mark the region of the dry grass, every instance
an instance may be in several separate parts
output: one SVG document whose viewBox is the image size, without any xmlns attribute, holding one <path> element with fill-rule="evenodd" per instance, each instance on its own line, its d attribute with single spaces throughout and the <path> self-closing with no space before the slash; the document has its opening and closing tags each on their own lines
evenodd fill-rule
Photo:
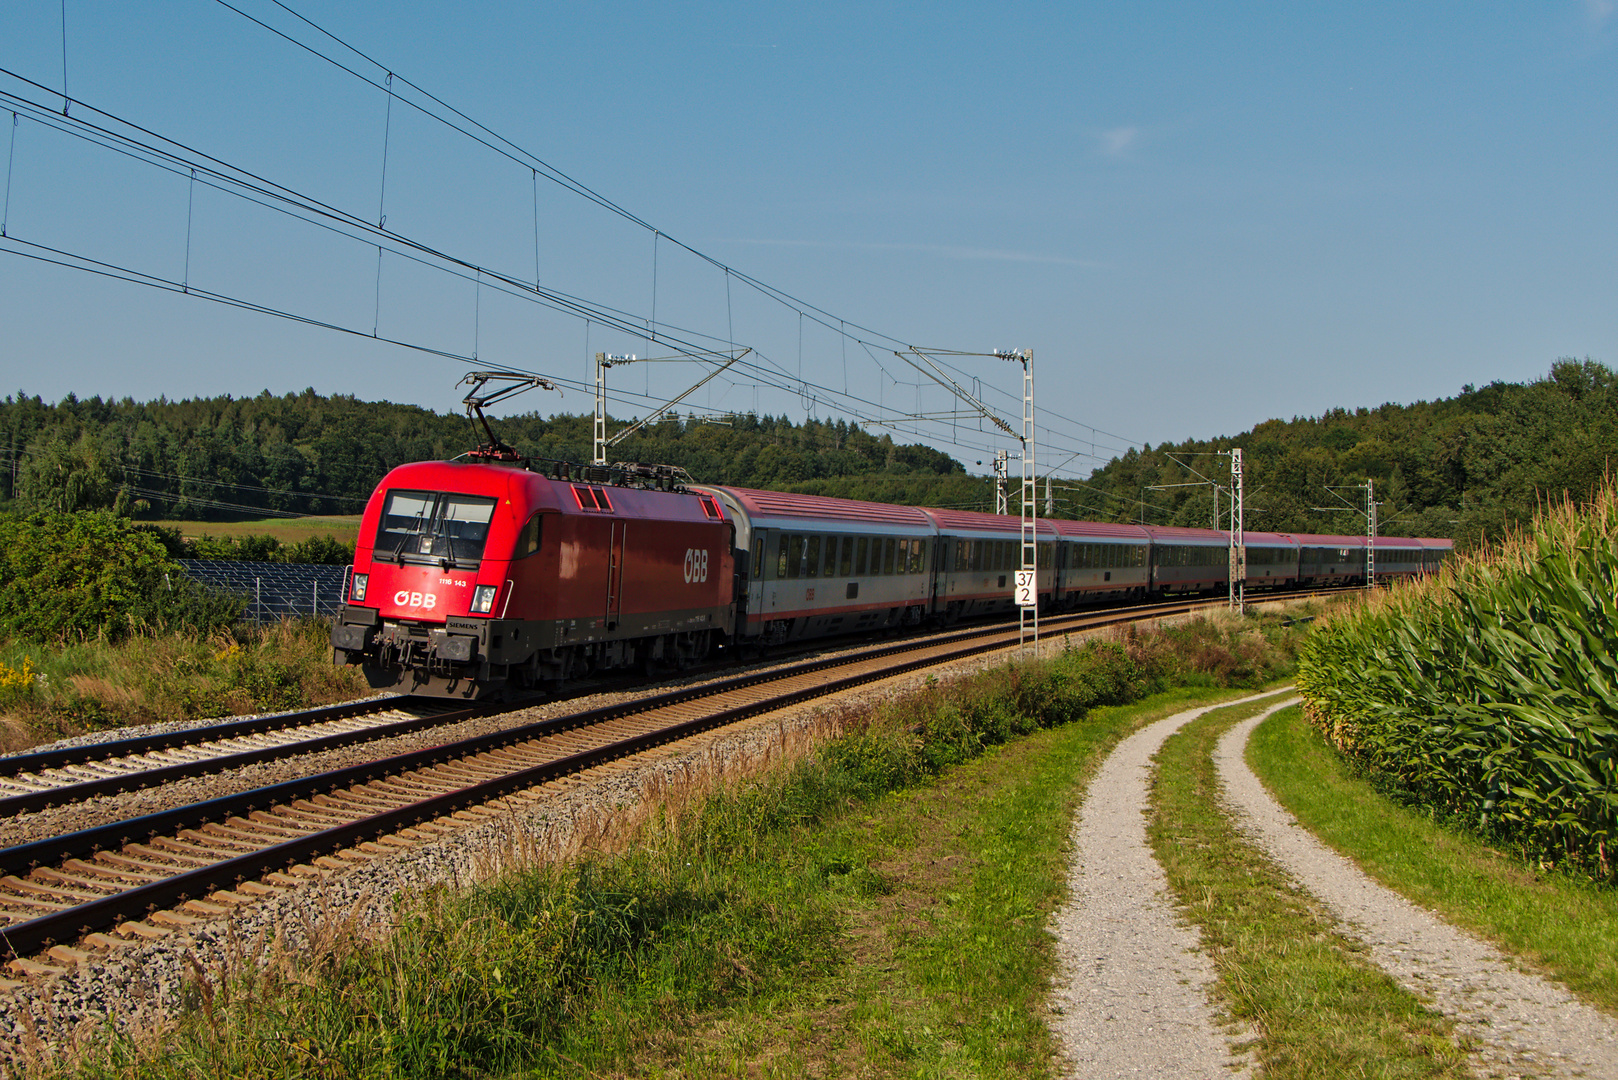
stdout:
<svg viewBox="0 0 1618 1080">
<path fill-rule="evenodd" d="M 135 637 L 118 642 L 92 641 L 49 645 L 15 642 L 0 647 L 0 672 L 32 671 L 27 682 L 0 690 L 0 747 L 9 752 L 83 732 L 141 724 L 294 709 L 362 697 L 369 692 L 357 670 L 332 665 L 325 621 L 289 620 L 266 626 L 246 626 L 208 636 L 185 632 Z"/>
<path fill-rule="evenodd" d="M 207 535 L 236 538 L 251 535 L 259 536 L 268 535 L 287 545 L 320 536 L 330 535 L 343 542 L 352 544 L 357 536 L 361 520 L 361 515 L 294 518 L 272 518 L 228 522 L 206 521 L 161 521 L 156 523 L 166 528 L 177 528 L 183 537 L 194 538 Z"/>
</svg>

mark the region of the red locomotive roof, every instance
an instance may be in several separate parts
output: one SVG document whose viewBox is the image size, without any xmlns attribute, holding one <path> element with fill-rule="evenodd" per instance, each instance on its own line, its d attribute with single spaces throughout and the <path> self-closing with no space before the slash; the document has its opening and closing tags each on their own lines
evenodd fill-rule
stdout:
<svg viewBox="0 0 1618 1080">
<path fill-rule="evenodd" d="M 1321 547 L 1353 547 L 1364 548 L 1366 538 L 1362 535 L 1314 534 L 1296 534 L 1296 538 L 1302 546 Z"/>
<path fill-rule="evenodd" d="M 937 524 L 941 531 L 953 533 L 972 531 L 1021 534 L 1021 518 L 982 512 L 926 508 L 925 513 Z M 1037 518 L 1036 525 L 1039 535 L 1043 537 L 1051 536 L 1055 531 L 1047 519 Z"/>
<path fill-rule="evenodd" d="M 1448 550 L 1453 550 L 1455 543 L 1453 539 L 1427 538 L 1421 538 L 1419 541 L 1424 548 Z"/>
<path fill-rule="evenodd" d="M 1415 548 L 1419 549 L 1424 547 L 1423 541 L 1417 538 L 1377 536 L 1375 540 L 1376 547 L 1380 549 L 1385 547 L 1390 548 Z"/>
<path fill-rule="evenodd" d="M 700 496 L 695 494 L 557 480 L 519 467 L 467 462 L 428 461 L 405 464 L 390 471 L 378 486 L 378 492 L 398 488 L 453 492 L 507 499 L 520 495 L 526 513 L 534 509 L 556 510 L 566 514 L 586 514 L 634 519 L 707 521 Z M 609 508 L 599 506 L 599 501 L 575 496 L 574 489 L 604 491 Z"/>
<path fill-rule="evenodd" d="M 931 523 L 926 513 L 919 508 L 818 496 L 726 487 L 727 491 L 755 518 L 779 518 L 844 522 L 875 523 L 930 529 Z"/>
</svg>

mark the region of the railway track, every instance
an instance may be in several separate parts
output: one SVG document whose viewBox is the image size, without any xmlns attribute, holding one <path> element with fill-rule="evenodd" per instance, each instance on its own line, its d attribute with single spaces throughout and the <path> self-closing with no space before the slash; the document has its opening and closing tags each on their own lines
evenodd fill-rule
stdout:
<svg viewBox="0 0 1618 1080">
<path fill-rule="evenodd" d="M 405 850 L 547 796 L 541 785 L 692 735 L 872 681 L 1016 644 L 1017 628 L 1000 626 L 965 630 L 781 667 L 560 717 L 0 850 L 0 954 L 13 974 L 54 974 L 122 941 L 155 939 L 296 886 L 303 879 Z M 1183 601 L 1043 620 L 1046 635 L 1187 613 L 1222 601 Z"/>
<path fill-rule="evenodd" d="M 310 753 L 394 736 L 453 722 L 490 711 L 488 707 L 397 696 L 134 738 L 115 740 L 0 758 L 0 820 L 22 813 L 272 760 L 295 753 Z"/>
</svg>

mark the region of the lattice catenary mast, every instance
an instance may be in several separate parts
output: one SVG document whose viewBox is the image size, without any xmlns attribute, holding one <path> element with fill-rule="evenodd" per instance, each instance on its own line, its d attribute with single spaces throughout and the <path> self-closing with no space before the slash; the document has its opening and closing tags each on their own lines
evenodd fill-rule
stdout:
<svg viewBox="0 0 1618 1080">
<path fill-rule="evenodd" d="M 1241 448 L 1234 448 L 1230 451 L 1231 461 L 1231 490 L 1232 496 L 1229 538 L 1229 607 L 1240 614 L 1245 614 L 1245 593 L 1246 559 L 1244 523 L 1244 476 L 1243 453 Z"/>
</svg>

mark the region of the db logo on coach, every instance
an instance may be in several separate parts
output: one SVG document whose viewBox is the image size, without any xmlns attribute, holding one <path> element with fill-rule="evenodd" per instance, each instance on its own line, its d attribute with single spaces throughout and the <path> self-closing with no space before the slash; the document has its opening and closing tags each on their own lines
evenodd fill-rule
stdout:
<svg viewBox="0 0 1618 1080">
<path fill-rule="evenodd" d="M 684 574 L 685 583 L 698 583 L 705 582 L 708 575 L 709 551 L 705 549 L 687 549 L 683 566 Z"/>
<path fill-rule="evenodd" d="M 397 606 L 431 610 L 435 608 L 437 599 L 435 594 L 399 590 L 393 598 Z"/>
</svg>

